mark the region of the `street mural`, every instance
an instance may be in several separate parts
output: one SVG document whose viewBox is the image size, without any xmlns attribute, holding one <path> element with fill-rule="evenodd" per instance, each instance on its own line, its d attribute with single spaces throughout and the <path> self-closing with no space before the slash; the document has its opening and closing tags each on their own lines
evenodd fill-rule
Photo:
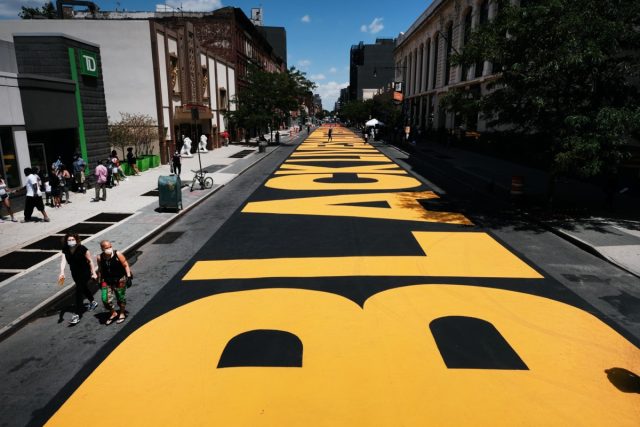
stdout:
<svg viewBox="0 0 640 427">
<path fill-rule="evenodd" d="M 113 402 L 116 416 L 131 425 L 299 426 L 536 425 L 597 425 L 636 426 L 640 417 L 640 395 L 626 384 L 640 369 L 640 351 L 587 305 L 464 214 L 447 211 L 447 206 L 429 187 L 347 129 L 334 126 L 331 142 L 324 126 L 313 132 L 198 254 L 167 293 L 157 297 L 166 307 L 133 330 L 105 357 L 51 417 L 47 425 L 112 424 L 111 416 L 95 417 L 95 410 L 111 398 L 105 384 L 115 384 L 123 394 Z"/>
</svg>

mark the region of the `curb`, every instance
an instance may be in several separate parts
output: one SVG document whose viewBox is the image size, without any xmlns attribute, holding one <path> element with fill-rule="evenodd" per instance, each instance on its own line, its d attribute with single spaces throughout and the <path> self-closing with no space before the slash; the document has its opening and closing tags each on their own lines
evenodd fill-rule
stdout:
<svg viewBox="0 0 640 427">
<path fill-rule="evenodd" d="M 2 341 L 10 336 L 35 318 L 39 317 L 41 313 L 70 295 L 73 292 L 74 286 L 68 286 L 61 289 L 53 295 L 45 300 L 29 311 L 25 313 L 9 323 L 0 330 L 0 341 Z M 139 248 L 151 240 L 163 230 L 167 228 L 179 219 L 185 214 L 196 207 L 217 192 L 226 186 L 226 184 L 221 184 L 190 205 L 179 211 L 176 215 L 159 225 L 154 229 L 144 235 L 121 251 L 128 257 Z M 259 162 L 278 150 L 281 146 L 277 146 L 272 150 L 262 155 L 237 174 L 238 177 L 243 174 L 248 170 Z"/>
</svg>

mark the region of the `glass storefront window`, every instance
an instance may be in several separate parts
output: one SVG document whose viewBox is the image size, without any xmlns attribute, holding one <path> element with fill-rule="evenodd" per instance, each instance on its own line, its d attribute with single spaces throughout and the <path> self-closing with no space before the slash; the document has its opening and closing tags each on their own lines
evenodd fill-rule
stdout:
<svg viewBox="0 0 640 427">
<path fill-rule="evenodd" d="M 17 160 L 15 146 L 12 133 L 11 128 L 0 128 L 0 172 L 4 178 L 9 188 L 15 188 L 20 186 L 20 173 Z"/>
</svg>

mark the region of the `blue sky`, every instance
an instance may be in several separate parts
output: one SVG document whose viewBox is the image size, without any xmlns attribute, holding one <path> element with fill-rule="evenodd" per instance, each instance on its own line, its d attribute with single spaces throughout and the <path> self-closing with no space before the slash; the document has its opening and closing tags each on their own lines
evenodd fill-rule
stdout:
<svg viewBox="0 0 640 427">
<path fill-rule="evenodd" d="M 358 1 L 346 0 L 309 0 L 305 1 L 283 0 L 181 0 L 166 0 L 166 4 L 178 7 L 182 4 L 184 10 L 192 10 L 205 11 L 224 6 L 240 7 L 249 16 L 252 7 L 263 7 L 264 25 L 285 27 L 287 32 L 288 64 L 306 72 L 308 77 L 318 85 L 316 92 L 322 96 L 324 109 L 332 110 L 340 89 L 348 84 L 349 50 L 352 45 L 360 42 L 371 43 L 377 38 L 396 38 L 399 32 L 404 32 L 426 8 L 432 2 L 428 0 L 403 0 L 399 1 L 379 0 Z M 155 10 L 155 5 L 162 1 L 144 0 L 94 0 L 102 10 Z M 0 0 L 0 18 L 9 19 L 16 17 L 21 5 L 40 6 L 45 0 Z"/>
</svg>

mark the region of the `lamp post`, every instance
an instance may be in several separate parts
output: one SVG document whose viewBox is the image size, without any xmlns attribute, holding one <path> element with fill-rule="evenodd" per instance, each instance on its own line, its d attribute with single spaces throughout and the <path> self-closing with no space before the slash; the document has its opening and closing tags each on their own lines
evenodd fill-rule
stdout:
<svg viewBox="0 0 640 427">
<path fill-rule="evenodd" d="M 192 140 L 195 145 L 198 141 L 197 136 L 197 122 L 199 119 L 199 112 L 198 108 L 193 108 L 192 106 L 191 111 L 191 115 L 193 122 L 193 134 L 194 138 Z M 199 165 L 199 169 L 201 175 L 202 174 L 202 170 L 201 157 L 199 146 L 196 150 L 198 154 Z"/>
</svg>

